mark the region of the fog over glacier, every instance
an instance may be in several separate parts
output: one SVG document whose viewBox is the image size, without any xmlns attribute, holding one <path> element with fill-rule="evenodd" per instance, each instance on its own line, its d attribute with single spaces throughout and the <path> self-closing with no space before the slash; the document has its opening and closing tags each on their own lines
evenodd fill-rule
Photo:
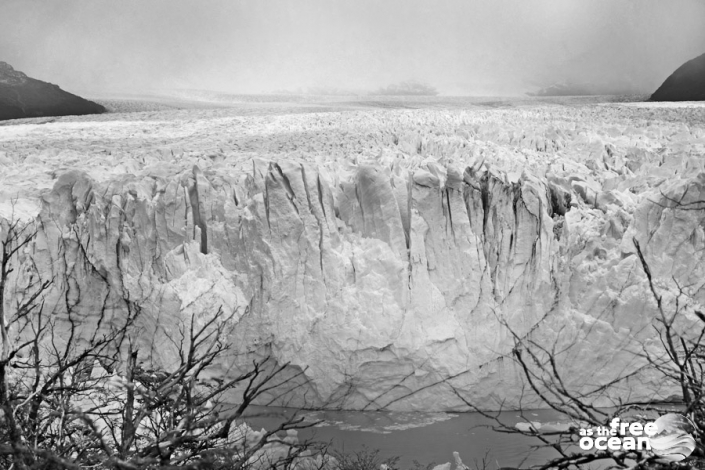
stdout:
<svg viewBox="0 0 705 470">
<path fill-rule="evenodd" d="M 585 0 L 408 1 L 404 0 L 350 2 L 318 0 L 300 2 L 182 1 L 90 1 L 34 2 L 3 0 L 0 6 L 0 58 L 33 77 L 59 84 L 68 91 L 87 92 L 111 90 L 132 92 L 169 88 L 195 88 L 247 93 L 326 88 L 366 91 L 407 79 L 429 82 L 444 94 L 486 95 L 519 94 L 561 81 L 577 81 L 641 93 L 652 92 L 681 63 L 705 51 L 705 2 L 699 0 L 639 1 Z"/>
</svg>

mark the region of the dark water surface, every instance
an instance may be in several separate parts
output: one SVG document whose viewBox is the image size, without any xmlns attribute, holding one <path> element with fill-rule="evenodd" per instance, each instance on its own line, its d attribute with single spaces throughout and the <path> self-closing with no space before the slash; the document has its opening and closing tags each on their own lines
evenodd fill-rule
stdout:
<svg viewBox="0 0 705 470">
<path fill-rule="evenodd" d="M 438 464 L 453 461 L 452 452 L 457 451 L 466 465 L 474 470 L 476 461 L 480 469 L 482 458 L 486 457 L 489 469 L 501 467 L 527 467 L 533 464 L 541 463 L 558 455 L 553 449 L 532 450 L 530 446 L 540 444 L 538 440 L 519 435 L 501 433 L 491 430 L 492 421 L 478 413 L 412 413 L 390 412 L 320 411 L 304 411 L 300 414 L 313 421 L 323 421 L 317 427 L 299 431 L 299 439 L 313 438 L 320 441 L 331 442 L 334 449 L 347 452 L 360 450 L 365 446 L 370 449 L 379 449 L 381 458 L 400 456 L 399 466 L 403 469 L 412 468 L 414 459 L 423 464 L 434 462 Z M 543 423 L 567 422 L 561 415 L 552 410 L 524 411 L 524 419 L 515 411 L 502 412 L 500 416 L 503 422 L 513 425 L 519 422 L 536 421 Z M 263 427 L 269 429 L 281 421 L 281 413 L 290 415 L 293 411 L 281 409 L 260 415 L 247 419 L 250 424 L 256 431 Z"/>
</svg>

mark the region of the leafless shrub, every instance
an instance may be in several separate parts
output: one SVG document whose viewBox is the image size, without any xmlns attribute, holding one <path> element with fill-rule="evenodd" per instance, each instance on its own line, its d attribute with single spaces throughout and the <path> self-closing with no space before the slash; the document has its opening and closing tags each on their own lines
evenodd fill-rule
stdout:
<svg viewBox="0 0 705 470">
<path fill-rule="evenodd" d="M 219 310 L 199 326 L 193 318 L 179 326 L 177 333 L 166 337 L 179 354 L 175 364 L 162 370 L 144 369 L 135 342 L 135 321 L 141 313 L 139 306 L 127 299 L 120 315 L 111 315 L 105 307 L 89 322 L 79 316 L 68 301 L 65 310 L 57 313 L 43 302 L 53 284 L 53 279 L 44 280 L 38 271 L 24 277 L 29 280 L 20 293 L 13 289 L 13 299 L 8 299 L 10 274 L 19 266 L 18 256 L 37 236 L 31 225 L 5 222 L 2 229 L 0 276 L 0 330 L 2 341 L 0 360 L 0 467 L 14 470 L 45 469 L 110 468 L 124 470 L 181 468 L 191 469 L 292 468 L 318 469 L 327 463 L 324 445 L 282 436 L 286 432 L 316 425 L 295 413 L 271 430 L 257 433 L 245 425 L 242 418 L 246 410 L 262 395 L 286 396 L 300 374 L 283 374 L 289 364 L 277 364 L 270 356 L 254 361 L 249 369 L 230 378 L 217 377 L 216 366 L 230 348 L 225 337 L 234 320 Z M 235 391 L 241 391 L 239 401 L 233 405 L 227 401 Z"/>
<path fill-rule="evenodd" d="M 701 468 L 703 461 L 705 415 L 703 359 L 704 360 L 705 314 L 696 309 L 693 313 L 704 323 L 695 325 L 684 319 L 688 296 L 685 288 L 672 279 L 677 288 L 674 302 L 666 304 L 638 241 L 633 239 L 640 266 L 646 276 L 649 296 L 658 308 L 652 326 L 659 341 L 657 348 L 642 343 L 632 352 L 640 365 L 607 383 L 601 383 L 587 389 L 576 390 L 568 381 L 567 373 L 559 359 L 575 345 L 557 340 L 547 346 L 529 335 L 519 336 L 506 321 L 499 320 L 510 333 L 514 343 L 512 355 L 521 372 L 524 385 L 520 402 L 529 394 L 538 398 L 543 406 L 554 410 L 569 419 L 570 424 L 559 429 L 543 430 L 534 426 L 521 405 L 518 413 L 526 425 L 519 427 L 502 419 L 502 405 L 497 412 L 486 412 L 455 388 L 455 393 L 468 407 L 493 421 L 493 429 L 498 432 L 524 435 L 536 439 L 533 450 L 552 449 L 557 456 L 534 468 L 555 469 L 579 468 L 597 462 L 615 468 L 647 469 L 668 466 L 649 450 L 601 450 L 583 451 L 578 445 L 580 428 L 609 427 L 613 419 L 628 416 L 633 421 L 651 419 L 667 412 L 684 413 L 696 424 L 696 451 L 683 463 L 682 468 Z M 680 390 L 680 406 L 673 406 L 658 400 L 643 402 L 615 399 L 611 391 L 645 371 L 655 372 L 664 386 L 673 386 Z M 677 321 L 684 321 L 686 328 L 677 328 Z M 599 406 L 607 400 L 612 402 L 612 407 Z"/>
</svg>

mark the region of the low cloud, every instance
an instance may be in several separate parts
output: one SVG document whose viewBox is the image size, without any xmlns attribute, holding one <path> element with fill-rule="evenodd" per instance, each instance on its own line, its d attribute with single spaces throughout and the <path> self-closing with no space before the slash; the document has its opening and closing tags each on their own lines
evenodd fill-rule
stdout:
<svg viewBox="0 0 705 470">
<path fill-rule="evenodd" d="M 705 2 L 698 0 L 457 0 L 433 2 L 416 0 L 354 1 L 321 0 L 281 1 L 182 0 L 177 2 L 162 0 L 28 2 L 24 0 L 4 0 L 0 8 L 0 59 L 37 78 L 55 83 L 70 91 L 143 91 L 167 88 L 191 88 L 241 92 L 262 92 L 316 88 L 371 90 L 405 80 L 427 82 L 446 94 L 519 94 L 560 81 L 587 82 L 601 86 L 627 86 L 634 91 L 652 92 L 674 69 L 687 60 L 705 52 Z"/>
</svg>

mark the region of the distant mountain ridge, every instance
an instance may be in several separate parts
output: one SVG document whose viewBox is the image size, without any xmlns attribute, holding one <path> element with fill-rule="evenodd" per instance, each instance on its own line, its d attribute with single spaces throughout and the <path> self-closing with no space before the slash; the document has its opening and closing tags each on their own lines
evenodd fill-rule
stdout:
<svg viewBox="0 0 705 470">
<path fill-rule="evenodd" d="M 564 81 L 556 83 L 533 92 L 527 92 L 527 96 L 546 97 L 573 96 L 619 95 L 635 94 L 638 91 L 628 83 L 624 82 L 607 83 L 595 84 L 587 82 L 569 81 Z"/>
<path fill-rule="evenodd" d="M 705 100 L 705 53 L 695 58 L 686 62 L 673 72 L 656 91 L 651 97 L 649 101 L 701 101 Z"/>
<path fill-rule="evenodd" d="M 438 95 L 438 91 L 431 85 L 413 80 L 409 80 L 384 87 L 370 94 L 376 95 L 405 96 L 433 96 Z"/>
<path fill-rule="evenodd" d="M 96 114 L 106 112 L 103 106 L 65 91 L 53 84 L 31 78 L 22 72 L 16 70 L 8 63 L 0 61 L 0 120 L 36 117 L 73 115 Z"/>
<path fill-rule="evenodd" d="M 593 90 L 586 84 L 570 82 L 563 82 L 561 83 L 557 83 L 541 89 L 535 92 L 528 92 L 527 95 L 544 97 L 549 96 L 583 96 L 595 94 Z"/>
</svg>

